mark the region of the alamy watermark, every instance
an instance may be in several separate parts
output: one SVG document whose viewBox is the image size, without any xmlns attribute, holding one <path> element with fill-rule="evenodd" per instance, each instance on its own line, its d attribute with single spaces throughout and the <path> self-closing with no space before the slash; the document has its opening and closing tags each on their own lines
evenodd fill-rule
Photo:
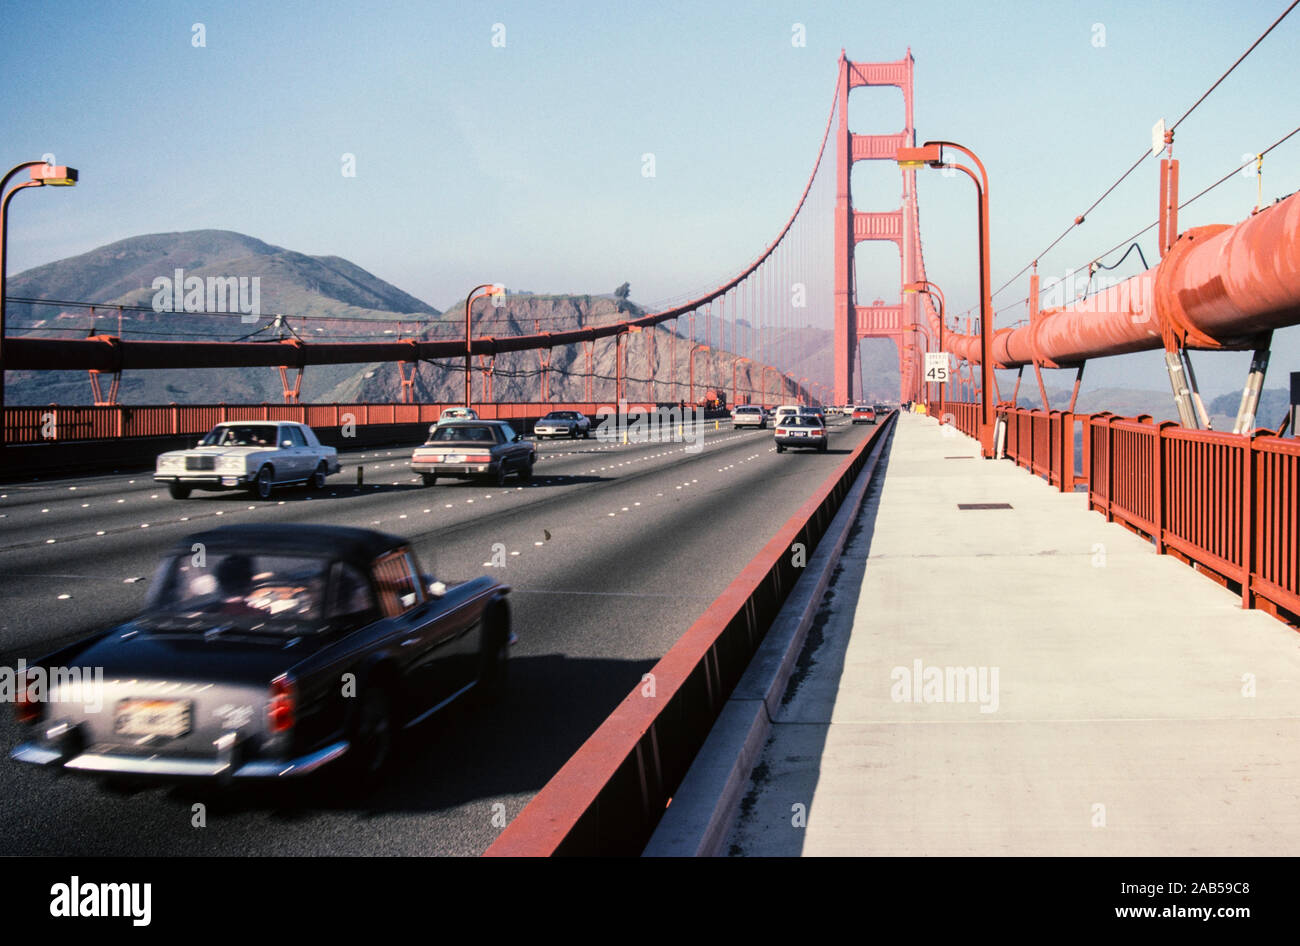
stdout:
<svg viewBox="0 0 1300 946">
<path fill-rule="evenodd" d="M 221 313 L 239 311 L 243 323 L 256 322 L 260 317 L 260 277 L 207 276 L 185 276 L 183 270 L 177 268 L 172 277 L 160 276 L 153 280 L 151 287 L 155 292 L 152 302 L 154 312 Z"/>
<path fill-rule="evenodd" d="M 603 405 L 596 411 L 597 425 L 594 435 L 603 443 L 629 443 L 633 444 L 678 442 L 687 444 L 686 452 L 697 453 L 703 448 L 705 416 L 705 408 L 692 406 L 658 407 L 640 407 L 630 410 L 627 401 L 619 401 L 617 408 Z"/>
<path fill-rule="evenodd" d="M 1146 273 L 1126 278 L 1113 277 L 1098 273 L 1068 270 L 1064 279 L 1048 277 L 1041 286 L 1040 309 L 1060 309 L 1076 313 L 1127 312 L 1134 324 L 1154 321 L 1154 275 Z"/>
<path fill-rule="evenodd" d="M 980 713 L 993 713 L 999 709 L 999 667 L 924 666 L 922 659 L 915 659 L 911 667 L 897 666 L 891 670 L 892 684 L 890 694 L 893 702 L 927 703 L 978 703 Z"/>
<path fill-rule="evenodd" d="M 0 702 L 12 703 L 21 700 L 30 703 L 81 703 L 87 713 L 99 713 L 103 707 L 103 692 L 104 672 L 102 667 L 87 668 L 79 667 L 28 667 L 24 659 L 20 659 L 16 668 L 0 667 Z"/>
</svg>

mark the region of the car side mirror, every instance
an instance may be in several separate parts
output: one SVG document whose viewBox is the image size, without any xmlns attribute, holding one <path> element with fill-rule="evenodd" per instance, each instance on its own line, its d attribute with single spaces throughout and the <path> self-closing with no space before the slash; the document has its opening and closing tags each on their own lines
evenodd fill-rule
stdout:
<svg viewBox="0 0 1300 946">
<path fill-rule="evenodd" d="M 446 594 L 447 586 L 443 582 L 435 580 L 433 576 L 425 575 L 424 577 L 427 590 L 430 597 L 435 598 L 441 598 Z"/>
<path fill-rule="evenodd" d="M 523 440 L 523 434 L 516 434 L 514 437 L 512 442 L 519 442 Z"/>
<path fill-rule="evenodd" d="M 289 448 L 293 447 L 293 442 L 290 440 L 286 440 L 281 443 L 281 446 L 285 448 Z"/>
</svg>

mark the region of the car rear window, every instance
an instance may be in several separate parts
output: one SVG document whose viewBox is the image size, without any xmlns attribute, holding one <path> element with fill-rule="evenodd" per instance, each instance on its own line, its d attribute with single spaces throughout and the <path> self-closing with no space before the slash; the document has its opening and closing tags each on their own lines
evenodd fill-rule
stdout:
<svg viewBox="0 0 1300 946">
<path fill-rule="evenodd" d="M 495 444 L 497 440 L 494 430 L 488 427 L 464 426 L 458 425 L 454 426 L 441 426 L 435 430 L 429 442 L 477 442 Z"/>
</svg>

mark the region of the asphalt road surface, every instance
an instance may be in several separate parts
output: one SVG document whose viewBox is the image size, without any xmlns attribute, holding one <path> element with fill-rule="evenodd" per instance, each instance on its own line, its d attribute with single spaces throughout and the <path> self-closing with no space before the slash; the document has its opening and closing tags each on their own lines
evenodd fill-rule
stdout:
<svg viewBox="0 0 1300 946">
<path fill-rule="evenodd" d="M 186 535 L 227 522 L 310 522 L 369 527 L 408 537 L 425 570 L 450 583 L 488 572 L 510 584 L 517 645 L 512 649 L 509 693 L 489 709 L 454 706 L 411 733 L 387 782 L 360 803 L 340 800 L 323 783 L 241 787 L 221 791 L 205 786 L 157 787 L 122 795 L 75 775 L 60 777 L 6 758 L 21 737 L 8 706 L 0 714 L 0 855 L 473 855 L 480 854 L 799 506 L 872 428 L 831 420 L 830 452 L 775 452 L 771 432 L 709 427 L 701 450 L 680 442 L 612 445 L 593 440 L 543 442 L 532 484 L 451 481 L 427 488 L 405 467 L 410 448 L 344 455 L 343 468 L 319 495 L 288 487 L 262 503 L 237 493 L 198 493 L 175 502 L 147 473 L 46 480 L 0 486 L 0 665 L 9 666 L 136 614 L 161 553 Z M 355 487 L 357 465 L 365 465 L 365 487 Z"/>
</svg>

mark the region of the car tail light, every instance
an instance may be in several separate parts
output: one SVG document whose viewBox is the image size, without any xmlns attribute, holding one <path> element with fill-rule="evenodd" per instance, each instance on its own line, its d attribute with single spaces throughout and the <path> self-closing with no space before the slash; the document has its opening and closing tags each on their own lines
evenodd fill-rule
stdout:
<svg viewBox="0 0 1300 946">
<path fill-rule="evenodd" d="M 271 697 L 268 707 L 268 719 L 270 734 L 280 734 L 290 731 L 295 723 L 296 697 L 296 688 L 292 679 L 287 675 L 281 675 L 272 681 L 270 688 Z"/>
<path fill-rule="evenodd" d="M 15 696 L 15 716 L 18 723 L 23 724 L 36 724 L 44 717 L 44 706 L 42 702 L 29 698 L 29 681 L 36 668 L 31 668 L 16 679 L 17 689 Z"/>
<path fill-rule="evenodd" d="M 466 456 L 466 462 L 475 463 L 487 463 L 491 461 L 491 457 L 490 454 L 470 454 Z"/>
<path fill-rule="evenodd" d="M 788 430 L 783 428 L 779 428 L 774 432 L 778 436 L 783 436 L 788 434 Z"/>
</svg>

